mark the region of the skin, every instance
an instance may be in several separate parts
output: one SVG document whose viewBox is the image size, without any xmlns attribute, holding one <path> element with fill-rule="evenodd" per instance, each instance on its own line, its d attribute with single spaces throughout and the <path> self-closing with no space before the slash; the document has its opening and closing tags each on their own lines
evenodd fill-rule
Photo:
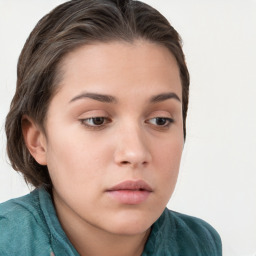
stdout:
<svg viewBox="0 0 256 256">
<path fill-rule="evenodd" d="M 101 43 L 83 46 L 68 54 L 61 63 L 61 69 L 63 76 L 58 91 L 50 103 L 45 124 L 46 135 L 27 115 L 23 119 L 23 132 L 26 143 L 31 153 L 39 163 L 48 166 L 53 185 L 53 199 L 60 222 L 70 240 L 81 255 L 107 255 L 116 256 L 141 255 L 152 225 L 162 213 L 172 194 L 176 183 L 183 146 L 182 100 L 182 90 L 178 67 L 175 59 L 168 49 L 162 46 L 141 40 L 131 43 L 119 42 Z M 110 188 L 126 180 L 142 180 L 148 183 L 152 189 L 147 199 L 138 204 L 129 204 L 121 203 L 106 192 Z M 82 95 L 86 93 L 94 93 L 108 95 L 114 98 L 113 102 L 104 102 Z M 167 97 L 152 101 L 157 94 L 171 94 L 178 97 Z M 103 117 L 96 121 L 95 117 Z"/>
</svg>

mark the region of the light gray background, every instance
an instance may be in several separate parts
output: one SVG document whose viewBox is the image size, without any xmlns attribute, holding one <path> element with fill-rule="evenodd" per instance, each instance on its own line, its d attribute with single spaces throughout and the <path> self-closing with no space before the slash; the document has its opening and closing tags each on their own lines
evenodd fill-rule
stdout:
<svg viewBox="0 0 256 256">
<path fill-rule="evenodd" d="M 183 156 L 179 180 L 174 194 L 168 206 L 172 209 L 200 217 L 211 223 L 218 231 L 222 237 L 224 256 L 256 256 L 256 80 L 256 0 L 221 0 L 214 1 L 192 0 L 145 0 L 165 15 L 182 36 L 188 65 L 191 75 L 191 83 L 190 102 L 187 125 L 188 133 Z M 55 6 L 64 1 L 50 0 L 0 0 L 0 165 L 0 202 L 25 194 L 29 191 L 21 177 L 13 171 L 7 163 L 5 148 L 4 122 L 15 87 L 17 58 L 28 35 L 38 20 Z"/>
</svg>

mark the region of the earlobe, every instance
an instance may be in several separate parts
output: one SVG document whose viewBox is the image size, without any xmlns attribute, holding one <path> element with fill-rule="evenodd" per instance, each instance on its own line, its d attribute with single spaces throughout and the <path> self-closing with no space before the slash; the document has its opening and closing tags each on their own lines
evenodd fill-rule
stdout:
<svg viewBox="0 0 256 256">
<path fill-rule="evenodd" d="M 46 154 L 47 150 L 46 149 L 46 141 L 44 133 L 41 130 L 35 122 L 29 117 L 25 115 L 22 118 L 22 131 L 25 143 L 30 153 L 37 162 L 41 165 L 47 165 Z"/>
</svg>

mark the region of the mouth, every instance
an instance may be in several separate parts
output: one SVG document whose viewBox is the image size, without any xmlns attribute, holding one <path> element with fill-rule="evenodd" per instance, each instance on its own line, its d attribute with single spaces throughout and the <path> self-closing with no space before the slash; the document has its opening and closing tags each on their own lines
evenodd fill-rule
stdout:
<svg viewBox="0 0 256 256">
<path fill-rule="evenodd" d="M 128 204 L 133 205 L 140 204 L 147 200 L 149 196 L 153 191 L 153 190 L 145 181 L 141 180 L 135 181 L 129 180 L 118 184 L 112 187 L 106 191 L 109 196 L 115 200 L 122 204 Z"/>
</svg>

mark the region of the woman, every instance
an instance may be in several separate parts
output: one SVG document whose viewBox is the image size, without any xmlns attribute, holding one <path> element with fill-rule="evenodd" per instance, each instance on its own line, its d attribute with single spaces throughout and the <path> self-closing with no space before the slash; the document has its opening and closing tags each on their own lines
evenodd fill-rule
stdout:
<svg viewBox="0 0 256 256">
<path fill-rule="evenodd" d="M 210 225 L 199 219 L 168 210 L 166 205 L 172 194 L 176 183 L 186 132 L 185 125 L 188 101 L 189 76 L 183 54 L 179 35 L 163 16 L 153 8 L 139 1 L 89 0 L 73 0 L 60 5 L 39 21 L 29 37 L 22 51 L 18 65 L 17 87 L 6 122 L 7 146 L 8 154 L 14 169 L 22 173 L 26 181 L 37 188 L 29 195 L 3 203 L 0 207 L 0 226 L 3 231 L 0 240 L 0 255 L 127 255 L 205 255 L 221 255 L 221 243 L 219 235 Z"/>
</svg>

